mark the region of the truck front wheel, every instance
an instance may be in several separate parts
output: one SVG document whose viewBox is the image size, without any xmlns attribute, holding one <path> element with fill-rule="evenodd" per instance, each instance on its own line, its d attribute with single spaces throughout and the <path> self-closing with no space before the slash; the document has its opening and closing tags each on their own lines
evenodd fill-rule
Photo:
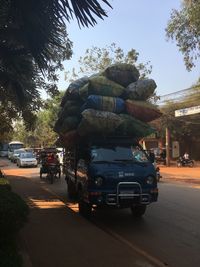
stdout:
<svg viewBox="0 0 200 267">
<path fill-rule="evenodd" d="M 73 199 L 77 197 L 76 189 L 74 184 L 69 178 L 67 183 L 68 187 L 68 195 L 70 199 Z"/>
<path fill-rule="evenodd" d="M 135 205 L 137 206 L 132 206 L 131 208 L 132 214 L 134 217 L 139 218 L 143 216 L 146 210 L 146 205 Z"/>
<path fill-rule="evenodd" d="M 92 210 L 92 206 L 88 203 L 86 203 L 83 199 L 82 190 L 79 190 L 79 202 L 78 200 L 79 213 L 84 217 L 88 219 L 91 217 Z"/>
</svg>

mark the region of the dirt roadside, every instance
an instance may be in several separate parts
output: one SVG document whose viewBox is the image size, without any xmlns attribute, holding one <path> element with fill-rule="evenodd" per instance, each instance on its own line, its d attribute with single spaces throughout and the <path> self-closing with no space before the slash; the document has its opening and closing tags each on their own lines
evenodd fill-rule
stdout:
<svg viewBox="0 0 200 267">
<path fill-rule="evenodd" d="M 198 164 L 196 164 L 196 166 L 191 168 L 189 167 L 176 167 L 173 165 L 169 167 L 167 167 L 162 165 L 158 166 L 160 167 L 160 172 L 162 176 L 161 182 L 162 181 L 175 182 L 192 184 L 193 185 L 200 186 L 200 165 Z"/>
</svg>

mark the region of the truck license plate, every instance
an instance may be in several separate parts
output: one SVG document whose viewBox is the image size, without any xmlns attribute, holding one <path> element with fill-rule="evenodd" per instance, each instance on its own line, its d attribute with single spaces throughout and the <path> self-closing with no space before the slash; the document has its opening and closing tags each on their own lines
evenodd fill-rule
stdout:
<svg viewBox="0 0 200 267">
<path fill-rule="evenodd" d="M 132 199 L 134 192 L 133 190 L 126 190 L 128 191 L 122 190 L 124 191 L 120 191 L 120 195 L 123 195 L 119 197 L 124 198 L 130 198 L 131 197 Z"/>
</svg>

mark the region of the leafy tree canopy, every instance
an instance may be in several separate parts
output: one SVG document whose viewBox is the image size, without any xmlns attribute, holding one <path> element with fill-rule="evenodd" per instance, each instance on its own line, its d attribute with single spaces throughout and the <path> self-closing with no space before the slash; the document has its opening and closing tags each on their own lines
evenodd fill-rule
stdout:
<svg viewBox="0 0 200 267">
<path fill-rule="evenodd" d="M 140 72 L 141 77 L 143 77 L 147 76 L 151 73 L 152 69 L 152 67 L 149 62 L 143 63 L 138 63 L 139 53 L 134 49 L 133 48 L 126 53 L 125 53 L 123 49 L 117 46 L 116 43 L 112 43 L 112 44 L 107 46 L 103 48 L 100 48 L 95 46 L 91 48 L 89 48 L 85 51 L 85 55 L 79 58 L 78 62 L 80 67 L 77 69 L 73 68 L 71 72 L 66 70 L 65 74 L 66 80 L 72 81 L 84 75 L 91 76 L 89 75 L 95 74 L 102 71 L 109 66 L 115 63 L 126 63 L 131 64 L 136 66 Z"/>
<path fill-rule="evenodd" d="M 53 127 L 57 118 L 57 114 L 59 110 L 59 105 L 64 94 L 64 92 L 60 92 L 58 95 L 52 98 L 45 101 L 44 105 L 44 109 L 40 110 L 37 114 L 35 125 L 34 129 L 27 131 L 26 127 L 22 121 L 18 121 L 15 126 L 13 137 L 14 138 L 23 141 L 26 145 L 27 146 L 33 146 L 37 147 L 44 146 L 50 146 L 54 145 L 57 139 L 57 134 L 53 131 Z"/>
<path fill-rule="evenodd" d="M 58 79 L 56 71 L 62 68 L 62 61 L 71 57 L 72 51 L 72 42 L 69 40 L 66 29 L 65 20 L 69 22 L 74 16 L 77 20 L 79 25 L 84 26 L 95 25 L 96 21 L 95 17 L 104 18 L 107 14 L 97 0 L 85 0 L 81 1 L 77 0 L 52 0 L 23 0 L 19 1 L 15 0 L 0 0 L 0 105 L 2 108 L 5 101 L 11 103 L 14 110 L 23 117 L 25 121 L 31 125 L 33 116 L 29 116 L 41 107 L 42 103 L 40 97 L 40 89 L 44 89 L 51 95 L 55 95 L 58 91 L 56 84 Z M 104 4 L 109 5 L 108 1 L 101 0 Z"/>
<path fill-rule="evenodd" d="M 166 33 L 168 38 L 176 41 L 177 45 L 182 53 L 184 57 L 184 61 L 187 69 L 190 70 L 195 66 L 195 62 L 200 56 L 200 0 L 184 0 L 182 4 L 182 8 L 179 10 L 172 10 L 171 17 L 166 29 Z"/>
</svg>

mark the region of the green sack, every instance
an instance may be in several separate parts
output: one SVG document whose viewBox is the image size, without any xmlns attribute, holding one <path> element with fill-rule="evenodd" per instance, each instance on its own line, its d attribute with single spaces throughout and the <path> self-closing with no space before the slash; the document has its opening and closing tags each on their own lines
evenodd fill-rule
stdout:
<svg viewBox="0 0 200 267">
<path fill-rule="evenodd" d="M 79 90 L 80 96 L 84 99 L 85 99 L 90 95 L 94 95 L 109 96 L 116 97 L 120 96 L 124 92 L 125 88 L 119 84 L 116 83 L 110 80 L 103 76 L 95 76 L 89 79 L 89 83 L 84 86 Z"/>
<path fill-rule="evenodd" d="M 67 100 L 76 100 L 80 98 L 79 93 L 79 89 L 87 83 L 88 83 L 88 79 L 90 79 L 86 76 L 84 77 L 83 77 L 74 81 L 70 84 L 66 90 L 61 102 L 61 107 L 65 107 L 64 106 Z"/>
<path fill-rule="evenodd" d="M 69 131 L 76 129 L 80 121 L 80 118 L 75 116 L 68 116 L 70 117 L 66 117 L 62 123 L 60 130 L 60 133 L 63 134 L 67 133 Z"/>
<path fill-rule="evenodd" d="M 130 136 L 134 138 L 141 138 L 149 135 L 155 132 L 155 129 L 154 129 L 149 125 L 146 123 L 140 121 L 126 114 L 120 114 L 119 117 L 121 118 L 122 122 L 116 130 L 116 134 L 120 136 Z"/>
<path fill-rule="evenodd" d="M 82 106 L 82 102 L 78 101 L 71 101 L 69 100 L 65 102 L 65 104 L 58 114 L 58 117 L 62 119 L 63 121 L 64 119 L 64 118 L 68 116 L 79 115 L 80 113 L 80 107 Z"/>
<path fill-rule="evenodd" d="M 81 99 L 86 100 L 89 95 L 90 95 L 89 88 L 89 83 L 86 84 L 82 87 L 79 89 L 79 96 L 80 94 Z"/>
<path fill-rule="evenodd" d="M 104 72 L 104 75 L 109 79 L 125 87 L 139 79 L 139 72 L 135 66 L 130 64 L 123 63 L 119 63 L 108 67 Z"/>
<path fill-rule="evenodd" d="M 154 80 L 152 79 L 142 79 L 144 80 L 139 80 L 136 82 L 132 83 L 125 89 L 126 95 L 128 99 L 136 100 L 140 100 L 144 101 L 151 97 L 154 93 L 155 90 L 157 86 Z"/>
<path fill-rule="evenodd" d="M 59 133 L 61 131 L 63 120 L 60 118 L 58 118 L 55 123 L 53 129 L 56 133 Z"/>
<path fill-rule="evenodd" d="M 89 131 L 100 133 L 107 134 L 113 133 L 118 126 L 119 126 L 122 121 L 120 117 L 118 115 L 111 112 L 101 111 L 91 109 L 87 109 L 82 112 L 83 119 L 84 119 L 82 124 L 84 123 L 85 127 L 89 127 L 91 128 Z M 84 127 L 81 125 L 82 129 Z M 89 126 L 85 125 L 88 124 Z M 87 128 L 85 131 L 88 130 Z M 81 130 L 79 129 L 78 129 L 79 131 Z M 79 127 L 80 129 L 80 124 Z"/>
<path fill-rule="evenodd" d="M 95 127 L 86 120 L 87 119 L 82 118 L 82 119 L 77 128 L 77 130 L 78 134 L 82 137 L 85 136 L 89 136 L 93 134 L 98 134 L 98 129 L 94 128 Z"/>
</svg>

